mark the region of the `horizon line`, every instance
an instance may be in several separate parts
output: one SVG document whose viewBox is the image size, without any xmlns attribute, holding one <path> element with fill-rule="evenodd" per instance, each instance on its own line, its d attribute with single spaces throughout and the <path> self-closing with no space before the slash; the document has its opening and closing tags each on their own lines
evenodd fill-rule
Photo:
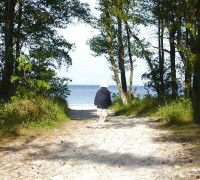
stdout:
<svg viewBox="0 0 200 180">
<path fill-rule="evenodd" d="M 79 85 L 92 86 L 99 86 L 99 84 L 67 84 L 70 85 Z M 118 86 L 115 84 L 109 84 L 111 85 L 107 85 L 110 86 Z M 145 86 L 143 85 L 132 85 L 135 86 Z M 128 88 L 128 85 L 127 86 Z"/>
</svg>

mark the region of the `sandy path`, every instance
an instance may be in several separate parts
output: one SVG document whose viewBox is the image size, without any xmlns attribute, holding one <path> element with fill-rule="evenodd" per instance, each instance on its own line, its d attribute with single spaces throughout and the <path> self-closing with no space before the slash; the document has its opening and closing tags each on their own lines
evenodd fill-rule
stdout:
<svg viewBox="0 0 200 180">
<path fill-rule="evenodd" d="M 166 137 L 170 135 L 170 132 L 158 129 L 158 123 L 150 119 L 144 118 L 109 117 L 109 121 L 103 124 L 96 123 L 94 110 L 83 111 L 75 110 L 70 113 L 74 119 L 63 127 L 44 134 L 27 137 L 22 140 L 17 140 L 7 144 L 0 148 L 0 179 L 4 180 L 19 179 L 56 179 L 60 180 L 65 179 L 69 180 L 73 179 L 90 180 L 129 179 L 139 180 L 144 179 L 198 179 L 200 172 L 200 168 L 196 164 L 200 164 L 198 160 L 195 161 L 195 167 L 193 164 L 194 162 L 189 155 L 183 150 L 187 145 L 177 142 L 162 140 Z"/>
</svg>

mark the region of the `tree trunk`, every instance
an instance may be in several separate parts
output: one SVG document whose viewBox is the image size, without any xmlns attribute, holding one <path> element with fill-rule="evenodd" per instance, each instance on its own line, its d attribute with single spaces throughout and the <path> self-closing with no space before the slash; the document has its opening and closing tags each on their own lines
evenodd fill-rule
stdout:
<svg viewBox="0 0 200 180">
<path fill-rule="evenodd" d="M 194 69 L 193 86 L 193 114 L 194 122 L 198 124 L 200 124 L 200 114 L 199 116 L 200 108 L 200 1 L 198 1 L 196 14 L 197 20 L 197 33 L 198 33 L 197 37 L 195 41 L 195 45 L 194 50 L 195 50 L 196 58 L 194 64 Z"/>
<path fill-rule="evenodd" d="M 128 103 L 127 98 L 124 93 L 124 92 L 120 83 L 120 79 L 119 79 L 117 67 L 116 67 L 114 59 L 114 53 L 112 47 L 112 38 L 111 33 L 110 22 L 107 21 L 110 19 L 109 9 L 108 8 L 108 3 L 107 5 L 108 1 L 106 0 L 104 2 L 105 9 L 104 9 L 106 16 L 107 23 L 106 21 L 105 24 L 105 28 L 107 35 L 107 41 L 108 45 L 109 57 L 113 72 L 114 72 L 114 76 L 117 86 L 119 90 L 120 96 L 124 105 L 127 105 Z"/>
<path fill-rule="evenodd" d="M 14 14 L 15 4 L 15 0 L 6 0 L 5 3 L 6 10 L 5 11 L 6 18 L 5 29 L 5 62 L 3 70 L 2 80 L 1 91 L 1 95 L 3 99 L 9 99 L 12 94 L 13 88 L 12 89 L 11 77 L 13 74 L 14 64 L 13 45 L 13 31 L 14 23 L 13 25 Z"/>
<path fill-rule="evenodd" d="M 163 97 L 165 93 L 164 77 L 164 39 L 163 41 L 164 37 L 164 26 L 163 19 L 159 20 L 158 26 L 159 38 L 159 65 L 160 81 L 160 98 L 164 98 Z"/>
<path fill-rule="evenodd" d="M 152 61 L 151 63 L 151 58 L 149 56 L 147 51 L 146 51 L 144 46 L 140 39 L 131 31 L 129 26 L 128 24 L 128 28 L 131 36 L 135 39 L 137 43 L 140 47 L 142 49 L 142 53 L 145 58 L 146 59 L 151 72 L 154 84 L 155 89 L 158 95 L 159 91 L 159 85 L 157 81 L 157 75 L 153 66 Z"/>
<path fill-rule="evenodd" d="M 130 72 L 129 87 L 129 92 L 132 99 L 134 99 L 134 95 L 132 87 L 133 87 L 133 82 L 132 84 L 133 80 L 133 64 L 132 55 L 131 48 L 130 33 L 128 28 L 128 24 L 125 20 L 125 24 L 127 35 L 128 50 L 128 51 L 130 66 Z"/>
<path fill-rule="evenodd" d="M 122 88 L 125 94 L 126 92 L 127 94 L 127 84 L 126 80 L 125 67 L 124 52 L 124 47 L 122 39 L 122 21 L 120 17 L 118 15 L 117 19 L 118 25 L 118 40 L 119 48 L 118 52 L 119 54 L 119 67 L 121 74 L 121 80 Z"/>
<path fill-rule="evenodd" d="M 188 64 L 187 65 L 188 67 L 186 72 L 185 73 L 185 81 L 188 85 L 188 94 L 191 99 L 192 97 L 192 65 L 191 61 L 188 60 Z M 186 48 L 189 48 L 189 38 L 188 29 L 186 29 Z"/>
<path fill-rule="evenodd" d="M 19 3 L 18 7 L 19 6 L 17 19 L 18 23 L 17 21 L 18 24 L 16 32 L 16 59 L 20 57 L 21 47 L 20 43 L 21 41 L 21 34 L 22 18 L 22 0 L 18 0 L 18 5 Z M 18 69 L 17 71 L 18 64 L 15 60 L 15 74 L 19 74 Z"/>
<path fill-rule="evenodd" d="M 198 124 L 200 124 L 200 114 L 199 116 L 200 108 L 200 53 L 198 53 L 197 59 L 195 61 L 194 65 L 194 69 L 193 86 L 193 114 L 194 122 Z M 200 38 L 199 39 L 200 41 Z M 200 49 L 200 46 L 199 47 Z"/>
<path fill-rule="evenodd" d="M 186 54 L 184 53 L 183 49 L 188 48 L 187 45 L 187 38 L 188 34 L 186 31 L 186 47 L 183 47 L 182 42 L 182 35 L 181 28 L 178 28 L 177 31 L 177 43 L 178 49 L 177 47 L 180 56 L 184 65 L 185 77 L 185 82 L 184 91 L 185 97 L 189 98 L 190 97 L 191 99 L 192 95 L 192 91 L 191 89 L 192 81 L 192 72 L 191 63 L 189 59 L 188 59 Z M 180 23 L 181 25 L 181 22 Z"/>
<path fill-rule="evenodd" d="M 169 33 L 170 35 L 169 39 L 170 43 L 170 54 L 171 70 L 171 83 L 172 85 L 171 84 L 172 88 L 172 97 L 174 100 L 177 96 L 178 92 L 178 88 L 176 74 L 176 63 L 175 48 L 175 36 L 176 30 L 172 27 L 173 28 L 169 29 Z"/>
<path fill-rule="evenodd" d="M 191 74 L 192 69 L 189 61 L 187 64 L 187 66 L 189 67 L 185 68 L 185 86 L 186 84 L 184 91 L 185 97 L 190 98 L 192 97 L 192 72 Z"/>
</svg>

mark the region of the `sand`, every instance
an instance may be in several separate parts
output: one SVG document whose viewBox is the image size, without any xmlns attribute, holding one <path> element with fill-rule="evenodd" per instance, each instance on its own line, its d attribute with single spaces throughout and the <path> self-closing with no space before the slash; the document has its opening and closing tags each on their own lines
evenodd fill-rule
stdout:
<svg viewBox="0 0 200 180">
<path fill-rule="evenodd" d="M 169 179 L 198 179 L 200 172 L 199 166 L 200 162 L 198 158 L 194 160 L 185 150 L 188 146 L 183 143 L 165 140 L 169 136 L 171 132 L 159 129 L 159 123 L 155 119 L 135 117 L 128 117 L 113 116 L 111 112 L 106 123 L 96 123 L 95 109 L 88 109 L 77 107 L 70 111 L 73 120 L 61 127 L 47 132 L 33 135 L 23 138 L 18 139 L 3 145 L 0 149 L 0 180 L 22 179 L 69 180 L 120 180 Z"/>
</svg>

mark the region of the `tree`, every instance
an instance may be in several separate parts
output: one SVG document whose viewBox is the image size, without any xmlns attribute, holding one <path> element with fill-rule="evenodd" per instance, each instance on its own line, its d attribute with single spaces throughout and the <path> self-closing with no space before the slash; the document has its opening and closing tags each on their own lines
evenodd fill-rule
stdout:
<svg viewBox="0 0 200 180">
<path fill-rule="evenodd" d="M 119 0 L 114 0 L 113 2 L 114 6 L 114 10 L 115 9 L 113 14 L 116 16 L 117 22 L 117 32 L 118 48 L 119 63 L 119 67 L 121 74 L 121 80 L 122 88 L 125 94 L 126 92 L 127 94 L 127 84 L 126 79 L 125 66 L 124 49 L 123 39 L 122 24 L 122 11 L 124 2 Z"/>
<path fill-rule="evenodd" d="M 199 124 L 200 124 L 200 118 L 199 114 L 200 110 L 200 1 L 198 0 L 197 0 L 193 2 L 190 1 L 190 6 L 192 6 L 194 18 L 194 22 L 196 22 L 193 24 L 194 30 L 192 33 L 190 30 L 190 33 L 192 40 L 195 43 L 192 45 L 192 49 L 195 56 L 194 61 L 194 65 L 193 86 L 193 105 L 194 115 L 193 113 L 194 121 Z"/>
<path fill-rule="evenodd" d="M 20 57 L 16 60 L 18 64 L 17 71 L 18 69 L 19 74 L 17 75 L 13 75 L 11 78 L 11 82 L 18 82 L 18 85 L 16 91 L 16 95 L 19 97 L 33 97 L 36 95 L 52 97 L 57 97 L 65 99 L 69 94 L 68 86 L 67 85 L 70 80 L 67 78 L 62 78 L 56 77 L 56 75 L 54 71 L 45 69 L 39 73 L 33 69 L 33 65 L 27 55 Z"/>
<path fill-rule="evenodd" d="M 173 96 L 176 97 L 177 87 L 177 80 L 175 76 L 176 72 L 175 61 L 175 49 L 177 49 L 181 58 L 181 60 L 184 66 L 185 76 L 185 81 L 184 85 L 186 97 L 192 98 L 194 115 L 193 115 L 195 123 L 200 123 L 200 118 L 199 114 L 200 108 L 200 65 L 200 55 L 199 51 L 200 45 L 199 46 L 200 36 L 200 1 L 196 0 L 194 1 L 190 0 L 186 2 L 181 0 L 177 0 L 170 3 L 167 1 L 162 1 L 161 5 L 163 9 L 162 11 L 164 20 L 169 33 L 170 45 L 170 54 L 171 68 L 172 86 Z M 152 2 L 154 3 L 157 1 L 153 0 Z"/>
<path fill-rule="evenodd" d="M 115 20 L 111 14 L 113 6 L 112 2 L 111 2 L 107 0 L 105 1 L 103 0 L 99 2 L 101 14 L 100 19 L 97 20 L 97 26 L 101 33 L 97 36 L 92 38 L 89 42 L 90 47 L 95 53 L 95 55 L 105 55 L 109 62 L 111 66 L 111 68 L 114 74 L 114 76 L 113 76 L 119 90 L 121 98 L 124 104 L 127 104 L 127 98 L 125 94 L 126 92 L 126 87 L 124 90 L 123 88 L 118 74 L 121 73 L 122 80 L 126 85 L 125 76 L 125 71 L 123 62 L 119 61 L 123 59 L 124 54 L 123 50 L 118 46 L 122 39 L 120 39 L 122 35 L 118 36 L 119 31 L 121 34 L 121 31 L 117 30 L 115 26 Z M 119 52 L 123 54 L 119 55 Z M 121 44 L 122 49 L 123 45 Z M 118 66 L 117 65 L 116 61 L 117 63 L 118 61 Z"/>
<path fill-rule="evenodd" d="M 13 48 L 14 44 L 13 39 L 14 41 L 14 18 L 15 2 L 16 4 L 15 0 L 6 0 L 5 3 L 5 58 L 4 63 L 5 61 L 4 68 L 2 78 L 1 90 L 1 94 L 3 98 L 8 99 L 8 97 L 10 97 L 12 93 L 12 90 L 11 77 L 13 73 L 14 61 L 14 56 L 13 52 L 14 52 Z"/>
<path fill-rule="evenodd" d="M 128 53 L 130 65 L 130 71 L 129 86 L 129 92 L 132 99 L 134 98 L 134 95 L 132 87 L 133 87 L 133 61 L 131 43 L 131 38 L 130 31 L 128 27 L 128 25 L 125 21 L 126 26 L 124 27 L 126 27 L 127 37 L 127 41 Z"/>
<path fill-rule="evenodd" d="M 74 18 L 76 18 L 80 21 L 89 22 L 91 17 L 89 8 L 87 4 L 81 3 L 77 0 L 72 1 L 72 0 L 45 1 L 41 0 L 37 1 L 23 0 L 16 1 L 12 0 L 6 0 L 4 6 L 4 12 L 0 11 L 0 15 L 5 19 L 5 23 L 1 23 L 1 37 L 5 36 L 5 45 L 2 49 L 5 53 L 5 58 L 2 59 L 3 73 L 1 85 L 1 97 L 8 100 L 13 93 L 13 91 L 17 85 L 13 86 L 10 81 L 12 75 L 20 75 L 17 69 L 19 63 L 15 60 L 24 54 L 28 54 L 30 60 L 33 66 L 33 70 L 38 73 L 50 70 L 55 72 L 55 68 L 60 68 L 64 63 L 68 67 L 71 63 L 71 59 L 68 52 L 72 49 L 72 44 L 68 43 L 63 37 L 57 34 L 57 28 L 66 28 L 68 24 L 72 23 Z M 2 6 L 1 2 L 0 6 Z"/>
</svg>

